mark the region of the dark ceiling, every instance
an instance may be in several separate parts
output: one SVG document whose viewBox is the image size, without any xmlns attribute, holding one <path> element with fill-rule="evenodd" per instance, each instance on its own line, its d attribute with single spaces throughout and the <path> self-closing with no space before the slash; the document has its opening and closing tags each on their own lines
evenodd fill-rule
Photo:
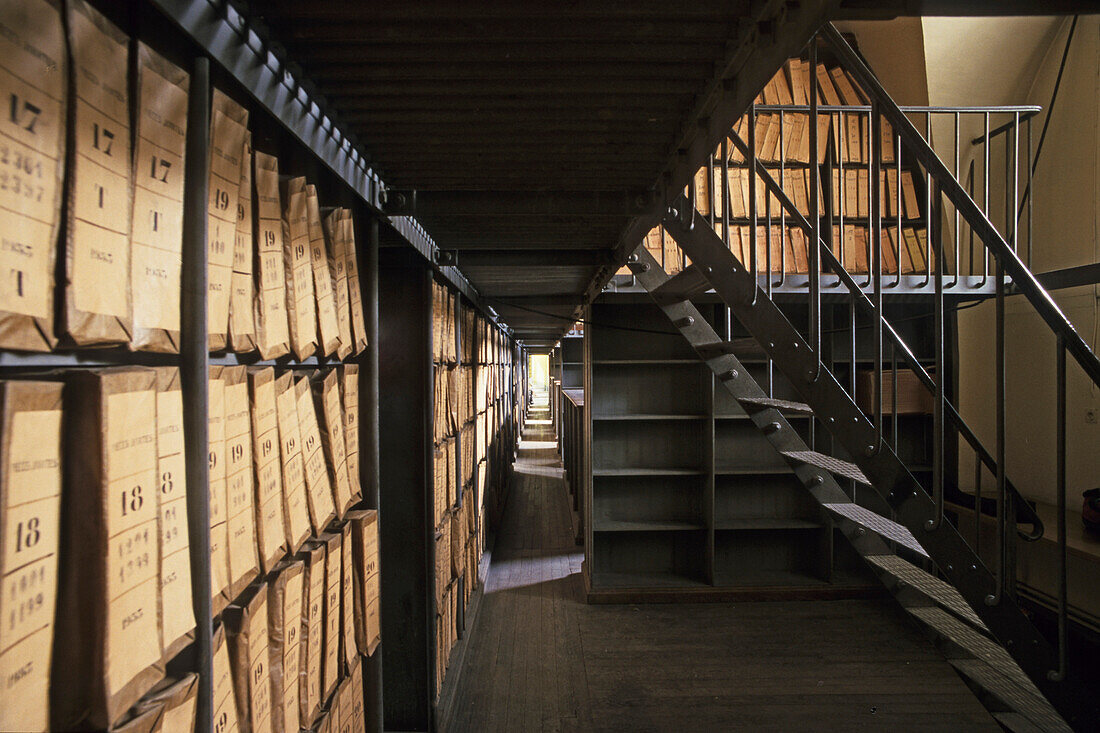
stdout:
<svg viewBox="0 0 1100 733">
<path fill-rule="evenodd" d="M 457 265 L 489 305 L 530 345 L 551 342 L 567 330 L 582 300 L 593 297 L 656 218 L 655 192 L 687 181 L 693 156 L 704 154 L 711 113 L 735 118 L 784 60 L 807 42 L 810 25 L 789 19 L 796 15 L 819 19 L 840 14 L 866 16 L 921 10 L 920 3 L 851 3 L 846 14 L 838 2 L 751 0 L 575 0 L 557 3 L 426 0 L 414 2 L 354 2 L 347 0 L 268 0 L 252 3 L 253 13 L 326 99 L 331 112 L 356 136 L 388 187 L 416 190 L 415 215 L 442 249 L 457 250 Z M 733 79 L 739 86 L 740 107 L 716 101 Z"/>
</svg>

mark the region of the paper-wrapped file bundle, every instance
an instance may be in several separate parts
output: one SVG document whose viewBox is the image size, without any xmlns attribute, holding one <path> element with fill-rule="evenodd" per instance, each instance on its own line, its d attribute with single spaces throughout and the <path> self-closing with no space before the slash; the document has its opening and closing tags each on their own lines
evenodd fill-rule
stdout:
<svg viewBox="0 0 1100 733">
<path fill-rule="evenodd" d="M 301 438 L 309 512 L 314 534 L 320 534 L 335 516 L 335 504 L 333 499 L 332 486 L 326 464 L 317 415 L 313 402 L 309 377 L 303 376 L 295 380 L 298 418 Z"/>
<path fill-rule="evenodd" d="M 345 418 L 340 391 L 340 376 L 334 368 L 311 380 L 317 414 L 321 420 L 321 438 L 325 461 L 329 474 L 337 518 L 342 518 L 353 502 L 346 464 L 346 443 L 343 426 Z"/>
<path fill-rule="evenodd" d="M 300 361 L 315 353 L 317 346 L 317 315 L 313 279 L 306 185 L 305 177 L 297 177 L 287 180 L 284 191 L 283 234 L 285 276 L 286 280 L 286 309 L 289 325 L 291 350 Z"/>
<path fill-rule="evenodd" d="M 183 401 L 179 370 L 174 367 L 157 367 L 157 463 L 160 551 L 160 596 L 161 602 L 160 625 L 165 662 L 176 656 L 193 638 L 195 620 L 192 605 L 190 557 L 187 518 L 187 496 L 183 424 Z"/>
<path fill-rule="evenodd" d="M 178 353 L 180 344 L 180 309 L 185 145 L 189 86 L 189 75 L 151 50 L 142 42 L 137 47 L 137 117 L 133 166 L 133 192 L 131 238 L 131 283 L 133 322 L 132 348 L 159 352 Z"/>
<path fill-rule="evenodd" d="M 128 69 L 129 38 L 83 0 L 71 0 L 67 3 L 69 36 L 75 94 L 72 123 L 74 147 L 69 175 L 69 205 L 65 265 L 65 330 L 77 345 L 129 343 L 132 335 L 130 284 L 130 241 L 132 172 Z"/>
<path fill-rule="evenodd" d="M 222 380 L 224 384 L 226 489 L 229 580 L 228 600 L 236 598 L 259 572 L 256 531 L 250 402 L 248 393 L 247 368 L 243 366 L 222 368 Z"/>
<path fill-rule="evenodd" d="M 152 370 L 138 367 L 76 372 L 71 378 L 66 403 L 65 473 L 59 593 L 55 647 L 66 663 L 55 665 L 51 684 L 52 728 L 84 726 L 104 728 L 115 722 L 162 677 L 160 631 L 158 627 L 159 585 L 157 446 L 157 374 Z"/>
<path fill-rule="evenodd" d="M 282 220 L 282 208 L 279 190 L 278 160 L 274 157 L 254 150 L 253 156 L 256 209 L 256 225 L 255 292 L 254 315 L 257 347 L 262 359 L 273 359 L 288 354 L 290 350 L 289 328 L 286 310 L 286 299 Z"/>
<path fill-rule="evenodd" d="M 219 625 L 214 629 L 212 646 L 213 696 L 213 728 L 220 733 L 239 733 L 239 713 L 234 690 L 230 660 L 226 642 L 224 625 Z"/>
<path fill-rule="evenodd" d="M 239 193 L 248 122 L 248 111 L 215 88 L 212 96 L 210 124 L 210 155 L 207 230 L 207 268 L 209 349 L 213 351 L 224 349 L 227 343 L 230 297 L 235 247 L 237 235 Z"/>
<path fill-rule="evenodd" d="M 63 173 L 65 162 L 68 60 L 66 51 L 60 0 L 8 0 L 0 5 L 0 57 L 5 61 L 0 73 L 0 90 L 12 106 L 0 122 L 0 136 L 10 151 L 2 172 L 18 184 L 0 189 L 0 230 L 5 233 L 0 253 L 0 270 L 12 278 L 0 292 L 0 348 L 47 351 L 57 343 L 54 334 L 54 277 L 57 236 L 60 224 Z"/>
<path fill-rule="evenodd" d="M 231 282 L 228 332 L 229 350 L 240 353 L 252 352 L 256 347 L 255 323 L 253 310 L 254 292 L 254 239 L 252 193 L 252 160 L 251 133 L 246 133 L 242 158 L 240 185 L 238 190 L 237 213 Z"/>
<path fill-rule="evenodd" d="M 311 532 L 305 476 L 305 470 L 301 447 L 302 441 L 297 408 L 298 403 L 297 390 L 292 374 L 288 372 L 276 378 L 274 387 L 278 419 L 282 468 L 282 510 L 288 548 L 290 552 L 297 552 Z"/>
<path fill-rule="evenodd" d="M 242 733 L 272 733 L 271 704 L 271 686 L 268 635 L 268 589 L 263 582 L 249 590 L 239 603 L 230 604 L 224 613 L 231 669 L 238 708 L 239 727 Z"/>
<path fill-rule="evenodd" d="M 306 727 L 317 718 L 322 702 L 323 683 L 322 670 L 324 655 L 324 609 L 326 590 L 326 574 L 325 570 L 326 546 L 319 542 L 309 542 L 299 554 L 305 565 L 303 607 L 300 632 L 299 705 L 301 727 Z"/>
<path fill-rule="evenodd" d="M 275 733 L 292 733 L 300 728 L 300 716 L 299 691 L 300 685 L 302 621 L 304 612 L 303 603 L 305 596 L 305 564 L 300 560 L 279 563 L 272 572 L 268 587 L 269 646 L 272 692 L 273 697 L 271 708 L 272 727 Z"/>
<path fill-rule="evenodd" d="M 3 574 L 0 613 L 4 642 L 0 650 L 0 730 L 44 731 L 49 729 L 49 686 L 57 591 L 62 480 L 62 387 L 61 383 L 0 381 L 0 524 L 5 536 L 0 552 L 0 570 Z"/>
<path fill-rule="evenodd" d="M 282 467 L 280 451 L 278 416 L 276 403 L 274 370 L 269 367 L 251 369 L 248 375 L 250 396 L 256 492 L 256 531 L 261 571 L 265 573 L 270 571 L 287 550 L 287 542 L 283 518 L 282 489 Z"/>
<path fill-rule="evenodd" d="M 325 239 L 316 187 L 308 184 L 306 188 L 310 257 L 312 265 L 318 327 L 318 339 L 322 355 L 333 356 L 340 346 L 341 338 L 333 289 L 333 280 Z"/>
</svg>

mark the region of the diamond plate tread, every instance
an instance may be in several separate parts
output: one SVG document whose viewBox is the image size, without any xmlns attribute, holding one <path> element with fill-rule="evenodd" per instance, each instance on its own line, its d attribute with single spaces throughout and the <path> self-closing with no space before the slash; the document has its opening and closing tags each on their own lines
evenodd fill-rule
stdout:
<svg viewBox="0 0 1100 733">
<path fill-rule="evenodd" d="M 994 718 L 1003 728 L 1011 733 L 1044 733 L 1044 729 L 1034 724 L 1031 720 L 1021 713 L 1011 712 L 992 712 Z"/>
<path fill-rule="evenodd" d="M 904 583 L 916 589 L 931 599 L 977 627 L 987 631 L 985 625 L 957 590 L 948 583 L 928 573 L 905 559 L 895 555 L 876 555 L 867 557 L 866 559 Z"/>
<path fill-rule="evenodd" d="M 758 397 L 754 398 L 742 398 L 738 401 L 743 405 L 748 405 L 762 409 L 772 408 L 787 412 L 808 415 L 813 415 L 813 409 L 807 404 L 798 402 L 764 397 Z"/>
<path fill-rule="evenodd" d="M 786 451 L 782 454 L 790 459 L 818 467 L 840 476 L 851 479 L 867 486 L 872 486 L 871 482 L 863 473 L 859 467 L 852 463 L 814 451 Z"/>
<path fill-rule="evenodd" d="M 665 305 L 689 300 L 702 294 L 712 287 L 695 265 L 690 265 L 650 292 L 651 298 L 660 305 Z"/>
<path fill-rule="evenodd" d="M 924 557 L 929 557 L 927 553 L 907 528 L 902 525 L 854 503 L 838 503 L 836 504 L 823 504 L 824 508 L 856 523 L 878 534 L 888 540 L 895 542 Z"/>
<path fill-rule="evenodd" d="M 979 660 L 964 660 L 949 660 L 957 670 L 985 691 L 996 698 L 1013 712 L 1025 717 L 1042 731 L 1073 731 L 1039 692 L 1033 686 L 1029 689 L 1014 682 L 989 665 Z"/>
<path fill-rule="evenodd" d="M 934 607 L 917 607 L 905 609 L 937 633 L 963 649 L 972 656 L 984 662 L 1018 685 L 1029 689 L 1033 695 L 1040 695 L 1037 689 L 1004 648 L 996 641 L 942 609 Z"/>
</svg>

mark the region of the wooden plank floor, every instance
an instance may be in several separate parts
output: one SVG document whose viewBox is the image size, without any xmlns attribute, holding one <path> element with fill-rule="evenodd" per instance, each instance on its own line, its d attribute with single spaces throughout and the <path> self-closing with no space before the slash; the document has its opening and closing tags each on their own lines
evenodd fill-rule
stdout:
<svg viewBox="0 0 1100 733">
<path fill-rule="evenodd" d="M 1000 730 L 952 669 L 892 599 L 836 601 L 652 605 L 587 605 L 584 601 L 580 548 L 573 544 L 560 468 L 549 424 L 528 424 L 520 448 L 514 483 L 491 560 L 480 610 L 470 635 L 450 718 L 442 726 L 449 732 L 560 731 L 869 730 Z"/>
</svg>

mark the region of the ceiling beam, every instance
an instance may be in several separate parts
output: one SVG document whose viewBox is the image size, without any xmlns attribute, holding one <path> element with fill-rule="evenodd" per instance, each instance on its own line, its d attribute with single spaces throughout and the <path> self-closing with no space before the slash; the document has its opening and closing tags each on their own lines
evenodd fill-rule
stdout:
<svg viewBox="0 0 1100 733">
<path fill-rule="evenodd" d="M 639 215 L 651 204 L 651 195 L 643 191 L 636 192 L 591 190 L 583 191 L 465 190 L 441 191 L 437 190 L 399 191 L 390 190 L 385 210 L 392 215 L 411 215 L 451 219 L 488 216 L 495 217 L 582 216 L 586 217 L 601 216 L 617 218 Z"/>
<path fill-rule="evenodd" d="M 457 251 L 457 259 L 456 266 L 460 268 L 499 267 L 517 268 L 530 267 L 575 267 L 602 266 L 611 263 L 612 254 L 608 249 L 571 250 L 547 249 L 512 250 L 463 250 Z"/>
</svg>

